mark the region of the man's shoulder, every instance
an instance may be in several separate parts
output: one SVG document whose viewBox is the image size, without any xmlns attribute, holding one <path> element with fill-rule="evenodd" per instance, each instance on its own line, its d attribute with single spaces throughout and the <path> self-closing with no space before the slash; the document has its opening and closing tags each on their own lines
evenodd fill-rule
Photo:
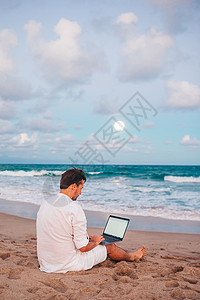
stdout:
<svg viewBox="0 0 200 300">
<path fill-rule="evenodd" d="M 70 204 L 70 206 L 74 208 L 75 209 L 82 211 L 83 211 L 83 209 L 81 205 L 77 202 L 76 201 L 72 201 Z"/>
<path fill-rule="evenodd" d="M 52 197 L 49 199 L 45 199 L 41 205 L 40 207 L 43 207 L 45 210 L 48 209 L 52 210 L 54 207 L 57 211 L 58 210 L 69 212 L 80 213 L 84 213 L 82 206 L 76 201 L 75 201 L 71 199 L 66 195 L 61 193 L 57 193 L 59 194 L 56 194 Z"/>
<path fill-rule="evenodd" d="M 65 205 L 68 210 L 70 206 L 73 209 L 78 210 L 80 210 L 78 211 L 83 210 L 82 207 L 78 201 L 74 200 L 73 200 L 66 195 L 61 193 L 59 193 L 57 197 L 58 201 L 58 203 L 63 204 L 64 207 Z"/>
</svg>

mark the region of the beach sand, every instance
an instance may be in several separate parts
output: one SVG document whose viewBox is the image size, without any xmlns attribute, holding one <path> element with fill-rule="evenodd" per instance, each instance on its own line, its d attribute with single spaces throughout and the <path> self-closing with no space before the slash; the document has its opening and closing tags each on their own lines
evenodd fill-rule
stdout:
<svg viewBox="0 0 200 300">
<path fill-rule="evenodd" d="M 121 247 L 129 251 L 134 251 L 144 245 L 147 247 L 147 256 L 138 262 L 114 262 L 108 259 L 104 262 L 87 271 L 73 272 L 69 272 L 65 274 L 49 274 L 42 272 L 38 269 L 38 265 L 36 249 L 36 243 L 35 220 L 28 219 L 2 213 L 0 213 L 0 229 L 1 234 L 0 241 L 0 299 L 101 299 L 200 299 L 200 235 L 196 234 L 168 233 L 127 230 L 124 241 L 117 244 Z M 101 234 L 103 228 L 88 228 L 89 234 Z"/>
</svg>

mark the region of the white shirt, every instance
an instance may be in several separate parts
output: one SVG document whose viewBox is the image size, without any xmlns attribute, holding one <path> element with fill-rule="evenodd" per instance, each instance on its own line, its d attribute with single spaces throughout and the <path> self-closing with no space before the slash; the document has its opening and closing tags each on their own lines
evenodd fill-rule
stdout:
<svg viewBox="0 0 200 300">
<path fill-rule="evenodd" d="M 91 268 L 92 266 L 86 254 L 78 250 L 88 244 L 87 223 L 85 215 L 83 210 L 77 202 L 72 200 L 67 196 L 65 194 L 59 193 L 52 204 L 46 201 L 43 202 L 37 214 L 37 253 L 41 271 L 49 272 L 64 273 L 71 270 L 71 271 L 87 269 Z"/>
</svg>

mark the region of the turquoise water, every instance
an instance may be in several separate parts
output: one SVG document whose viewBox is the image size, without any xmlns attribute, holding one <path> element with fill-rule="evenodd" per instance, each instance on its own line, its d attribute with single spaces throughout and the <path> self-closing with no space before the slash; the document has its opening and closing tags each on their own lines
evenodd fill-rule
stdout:
<svg viewBox="0 0 200 300">
<path fill-rule="evenodd" d="M 82 194 L 78 200 L 84 209 L 107 212 L 118 213 L 127 213 L 131 215 L 152 216 L 157 216 L 170 219 L 185 220 L 200 220 L 200 166 L 160 166 L 114 165 L 84 165 L 78 166 L 84 170 L 87 178 Z M 38 165 L 2 164 L 0 167 L 0 197 L 5 200 L 9 200 L 39 204 L 45 199 L 51 199 L 52 195 L 59 191 L 59 183 L 61 174 L 67 169 L 72 167 L 69 165 L 42 164 Z"/>
</svg>

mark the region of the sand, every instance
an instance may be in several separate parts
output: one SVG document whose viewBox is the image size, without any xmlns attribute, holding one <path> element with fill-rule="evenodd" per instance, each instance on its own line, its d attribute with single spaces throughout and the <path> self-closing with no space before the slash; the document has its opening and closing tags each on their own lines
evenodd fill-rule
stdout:
<svg viewBox="0 0 200 300">
<path fill-rule="evenodd" d="M 141 245 L 146 245 L 147 249 L 147 256 L 138 262 L 115 262 L 108 259 L 104 262 L 87 271 L 73 272 L 69 272 L 65 274 L 49 274 L 41 272 L 38 268 L 36 245 L 35 220 L 28 219 L 2 213 L 0 213 L 0 230 L 1 234 L 0 241 L 0 299 L 94 299 L 200 299 L 200 235 L 196 234 L 168 233 L 127 230 L 124 241 L 117 244 L 121 247 L 129 251 L 136 251 Z M 89 234 L 100 234 L 103 230 L 100 228 L 88 228 Z"/>
</svg>

